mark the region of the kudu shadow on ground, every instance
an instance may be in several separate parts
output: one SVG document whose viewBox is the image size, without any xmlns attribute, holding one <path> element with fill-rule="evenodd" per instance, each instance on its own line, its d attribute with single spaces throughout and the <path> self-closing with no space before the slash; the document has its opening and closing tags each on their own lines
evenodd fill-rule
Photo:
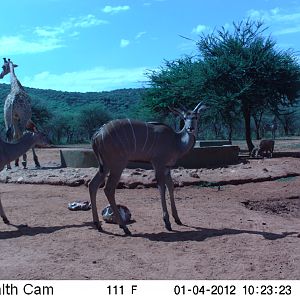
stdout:
<svg viewBox="0 0 300 300">
<path fill-rule="evenodd" d="M 43 166 L 37 169 L 39 170 L 44 171 L 51 170 L 62 169 L 62 167 L 60 166 Z M 37 168 L 34 169 L 36 170 Z"/>
<path fill-rule="evenodd" d="M 176 242 L 193 241 L 200 242 L 210 238 L 242 234 L 260 235 L 267 240 L 276 240 L 284 238 L 288 236 L 295 235 L 299 238 L 299 232 L 289 232 L 275 233 L 263 231 L 238 229 L 226 228 L 220 229 L 196 227 L 185 225 L 182 226 L 193 230 L 178 231 L 176 230 L 157 233 L 135 233 L 129 236 L 133 238 L 138 237 L 147 239 L 151 241 L 162 242 Z M 86 223 L 79 224 L 56 226 L 43 227 L 41 226 L 32 227 L 25 225 L 16 225 L 12 224 L 8 225 L 17 228 L 13 231 L 0 231 L 0 240 L 17 238 L 23 236 L 33 236 L 41 234 L 50 234 L 61 230 L 73 228 L 75 229 L 86 227 L 90 227 L 91 230 L 96 230 L 92 222 L 84 222 Z M 103 230 L 98 234 L 103 234 L 120 237 L 127 237 L 122 233 L 122 229 L 120 229 L 120 234 L 117 234 Z"/>
<path fill-rule="evenodd" d="M 17 238 L 23 236 L 35 236 L 41 234 L 49 234 L 66 229 L 74 228 L 76 230 L 77 228 L 81 228 L 89 226 L 91 227 L 92 226 L 92 222 L 88 222 L 90 223 L 76 224 L 71 225 L 53 226 L 33 226 L 33 227 L 21 224 L 20 225 L 10 224 L 8 226 L 16 228 L 16 230 L 12 231 L 13 230 L 5 231 L 0 231 L 0 240 L 10 239 Z"/>
<path fill-rule="evenodd" d="M 191 228 L 194 230 L 179 231 L 175 230 L 168 232 L 137 234 L 132 235 L 135 237 L 142 237 L 148 239 L 152 241 L 167 242 L 176 242 L 193 241 L 200 242 L 210 238 L 242 234 L 260 235 L 267 240 L 275 240 L 284 238 L 288 236 L 293 235 L 300 234 L 297 232 L 289 232 L 275 233 L 263 231 L 251 230 L 236 229 L 228 228 L 216 229 L 212 228 L 192 227 L 194 226 L 182 225 L 187 228 Z"/>
</svg>

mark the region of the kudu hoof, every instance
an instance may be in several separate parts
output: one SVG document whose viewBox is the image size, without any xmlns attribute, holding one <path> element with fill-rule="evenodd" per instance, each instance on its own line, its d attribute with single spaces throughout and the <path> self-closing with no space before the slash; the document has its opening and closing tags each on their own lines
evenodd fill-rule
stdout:
<svg viewBox="0 0 300 300">
<path fill-rule="evenodd" d="M 94 224 L 96 228 L 99 232 L 102 232 L 103 230 L 100 223 L 98 222 L 94 222 Z"/>
<path fill-rule="evenodd" d="M 5 217 L 2 217 L 4 223 L 6 224 L 10 224 L 9 220 Z"/>
<path fill-rule="evenodd" d="M 169 218 L 163 218 L 165 224 L 165 228 L 169 231 L 172 231 L 171 224 L 169 220 Z"/>
<path fill-rule="evenodd" d="M 123 229 L 123 230 L 126 236 L 127 235 L 132 235 L 130 231 L 127 227 L 128 226 L 121 226 L 120 224 L 120 228 Z"/>
<path fill-rule="evenodd" d="M 170 223 L 165 223 L 165 227 L 168 231 L 172 231 L 172 228 Z"/>
<path fill-rule="evenodd" d="M 184 225 L 183 224 L 180 219 L 175 219 L 176 224 L 180 225 Z"/>
</svg>

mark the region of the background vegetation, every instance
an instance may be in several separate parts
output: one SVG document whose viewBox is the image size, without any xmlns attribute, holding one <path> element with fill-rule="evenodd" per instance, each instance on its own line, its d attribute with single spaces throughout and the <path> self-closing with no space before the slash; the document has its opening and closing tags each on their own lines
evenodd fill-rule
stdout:
<svg viewBox="0 0 300 300">
<path fill-rule="evenodd" d="M 104 123 L 111 119 L 118 118 L 141 118 L 138 112 L 138 107 L 140 102 L 143 89 L 125 89 L 108 92 L 90 92 L 92 93 L 65 92 L 50 90 L 37 89 L 25 87 L 26 92 L 30 95 L 31 99 L 33 114 L 33 121 L 37 124 L 39 129 L 45 131 L 49 136 L 53 143 L 59 144 L 70 143 L 84 143 L 89 142 L 90 138 L 94 131 Z M 5 99 L 10 91 L 10 85 L 4 84 L 0 84 L 0 98 L 2 102 L 0 106 L 0 126 L 3 137 L 4 131 L 3 108 Z"/>
<path fill-rule="evenodd" d="M 298 102 L 300 87 L 300 67 L 295 51 L 291 49 L 286 51 L 280 50 L 270 36 L 264 36 L 265 28 L 261 22 L 248 20 L 238 23 L 233 23 L 233 30 L 229 31 L 223 28 L 208 35 L 200 36 L 196 44 L 199 54 L 193 57 L 189 56 L 183 57 L 173 61 L 167 61 L 157 70 L 148 72 L 149 84 L 148 88 L 134 89 L 125 89 L 108 92 L 74 93 L 28 88 L 26 90 L 32 99 L 33 119 L 40 129 L 47 132 L 53 143 L 59 144 L 66 143 L 84 143 L 89 141 L 94 131 L 104 123 L 111 119 L 120 118 L 133 118 L 147 121 L 151 120 L 164 121 L 178 130 L 180 122 L 169 113 L 168 106 L 178 106 L 183 105 L 191 108 L 202 99 L 208 107 L 206 113 L 202 116 L 199 126 L 199 139 L 245 139 L 250 151 L 253 147 L 252 138 L 271 137 L 271 133 L 266 131 L 267 125 L 275 120 L 278 126 L 277 136 L 300 135 L 300 107 Z M 0 129 L 2 125 L 2 137 L 4 132 L 3 105 L 6 97 L 10 90 L 10 85 L 0 84 L 0 98 L 3 102 L 0 106 Z"/>
</svg>

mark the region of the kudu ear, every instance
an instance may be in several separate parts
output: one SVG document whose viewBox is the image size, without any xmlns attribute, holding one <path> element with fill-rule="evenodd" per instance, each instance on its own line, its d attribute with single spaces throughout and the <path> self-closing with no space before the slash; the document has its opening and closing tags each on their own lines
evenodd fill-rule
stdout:
<svg viewBox="0 0 300 300">
<path fill-rule="evenodd" d="M 205 110 L 207 107 L 201 102 L 199 102 L 196 106 L 193 111 L 197 113 L 200 113 L 201 110 Z"/>
<path fill-rule="evenodd" d="M 169 105 L 168 108 L 172 113 L 174 113 L 175 115 L 179 115 L 182 119 L 183 117 L 183 112 L 179 109 L 170 107 Z"/>
</svg>

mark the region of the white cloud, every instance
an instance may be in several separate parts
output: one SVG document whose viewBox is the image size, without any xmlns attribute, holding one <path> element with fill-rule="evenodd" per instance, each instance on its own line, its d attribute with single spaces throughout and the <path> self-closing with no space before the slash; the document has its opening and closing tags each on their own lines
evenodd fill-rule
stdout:
<svg viewBox="0 0 300 300">
<path fill-rule="evenodd" d="M 144 31 L 143 32 L 139 32 L 135 37 L 135 39 L 139 39 L 144 35 L 147 33 Z"/>
<path fill-rule="evenodd" d="M 33 29 L 31 36 L 26 36 L 21 34 L 13 36 L 0 36 L 0 54 L 5 55 L 10 54 L 8 55 L 22 54 L 26 54 L 39 53 L 53 50 L 59 48 L 64 47 L 64 40 L 69 37 L 75 38 L 80 34 L 79 30 L 85 28 L 109 23 L 104 20 L 99 19 L 93 15 L 90 14 L 88 15 L 75 18 L 73 17 L 66 20 L 57 26 L 38 26 Z"/>
<path fill-rule="evenodd" d="M 130 43 L 130 41 L 125 39 L 121 39 L 120 43 L 120 47 L 123 48 L 127 47 Z"/>
<path fill-rule="evenodd" d="M 38 88 L 59 90 L 66 91 L 88 92 L 95 91 L 101 91 L 118 89 L 123 88 L 138 87 L 142 87 L 143 83 L 147 80 L 145 74 L 146 70 L 150 68 L 145 67 L 133 68 L 122 68 L 110 69 L 102 67 L 97 67 L 92 69 L 76 72 L 69 72 L 61 74 L 52 74 L 46 71 L 32 76 L 27 76 L 22 79 L 22 84 L 26 86 Z"/>
<path fill-rule="evenodd" d="M 226 30 L 230 30 L 233 26 L 233 25 L 229 23 L 225 23 L 223 26 L 224 29 Z"/>
<path fill-rule="evenodd" d="M 281 29 L 274 31 L 274 35 L 284 35 L 289 34 L 296 33 L 300 32 L 300 24 L 297 26 L 293 27 L 289 27 L 282 29 Z"/>
<path fill-rule="evenodd" d="M 102 24 L 106 24 L 109 23 L 105 20 L 99 19 L 93 15 L 89 14 L 90 15 L 80 17 L 78 18 L 71 18 L 69 21 L 72 26 L 76 28 L 85 28 L 102 25 Z"/>
<path fill-rule="evenodd" d="M 126 5 L 122 6 L 108 6 L 110 5 L 106 6 L 102 9 L 102 12 L 111 14 L 115 14 L 120 12 L 122 11 L 126 11 L 130 9 L 130 6 Z"/>
<path fill-rule="evenodd" d="M 76 31 L 73 32 L 68 35 L 71 37 L 76 37 L 80 35 L 80 32 Z"/>
<path fill-rule="evenodd" d="M 209 29 L 209 27 L 205 25 L 200 24 L 198 25 L 194 28 L 193 27 L 192 33 L 199 34 Z"/>
<path fill-rule="evenodd" d="M 285 12 L 282 10 L 278 8 L 272 8 L 274 9 L 266 10 L 256 10 L 252 9 L 248 11 L 247 15 L 252 18 L 257 19 L 261 19 L 270 22 L 298 22 L 300 21 L 300 12 L 296 12 L 290 13 L 286 11 Z"/>
<path fill-rule="evenodd" d="M 247 16 L 253 19 L 263 20 L 267 26 L 271 26 L 274 35 L 282 35 L 296 33 L 300 32 L 300 12 L 298 8 L 298 11 L 294 9 L 292 12 L 287 10 L 283 10 L 277 7 L 269 10 L 256 10 L 252 9 L 248 11 Z"/>
<path fill-rule="evenodd" d="M 90 14 L 89 15 L 78 17 L 77 18 L 73 17 L 72 17 L 67 20 L 63 21 L 60 25 L 51 27 L 51 26 L 36 27 L 34 31 L 34 33 L 38 35 L 38 36 L 47 37 L 55 37 L 64 34 L 74 29 L 87 28 L 101 25 L 109 23 L 105 20 L 99 19 L 95 16 Z"/>
<path fill-rule="evenodd" d="M 25 40 L 23 36 L 2 36 L 0 39 L 0 54 L 3 55 L 8 55 L 6 54 L 12 55 L 28 53 L 39 53 L 49 51 L 58 48 L 63 47 L 63 45 L 59 39 L 51 37 L 47 38 L 42 38 L 38 40 L 34 41 Z"/>
</svg>

